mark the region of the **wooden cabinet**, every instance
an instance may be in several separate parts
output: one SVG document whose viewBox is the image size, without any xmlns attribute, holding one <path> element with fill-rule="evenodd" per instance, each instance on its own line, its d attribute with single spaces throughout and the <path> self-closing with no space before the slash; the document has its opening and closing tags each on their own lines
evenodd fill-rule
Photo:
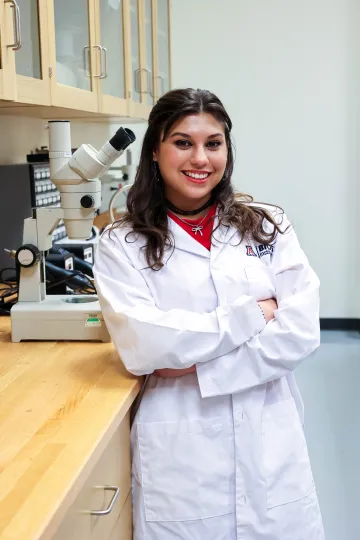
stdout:
<svg viewBox="0 0 360 540">
<path fill-rule="evenodd" d="M 112 539 L 130 540 L 132 527 L 131 488 L 130 443 L 130 437 L 129 414 L 127 414 L 116 431 L 110 442 L 90 474 L 73 504 L 66 515 L 52 540 L 105 540 Z"/>
<path fill-rule="evenodd" d="M 95 5 L 96 11 L 96 29 L 97 43 L 100 47 L 98 57 L 98 69 L 99 77 L 97 77 L 98 107 L 99 112 L 112 115 L 127 116 L 129 112 L 129 103 L 131 87 L 131 81 L 126 75 L 126 70 L 128 61 L 127 56 L 128 43 L 130 39 L 129 26 L 128 22 L 129 14 L 127 2 L 123 0 L 117 0 L 115 3 L 108 0 L 98 0 Z"/>
<path fill-rule="evenodd" d="M 0 99 L 7 100 L 14 100 L 16 97 L 16 80 L 15 63 L 14 50 L 18 45 L 16 32 L 17 33 L 16 17 L 18 16 L 18 12 L 14 4 L 4 0 L 0 0 Z"/>
<path fill-rule="evenodd" d="M 48 49 L 47 0 L 0 0 L 0 99 L 10 100 L 24 104 L 41 105 L 51 105 L 50 87 Z"/>
<path fill-rule="evenodd" d="M 49 66 L 48 29 L 48 17 L 47 6 L 48 4 L 46 0 L 16 0 L 18 14 L 20 18 L 19 25 L 19 39 L 21 47 L 14 51 L 16 75 L 16 100 L 22 103 L 37 105 L 50 105 L 51 101 L 50 88 Z"/>
<path fill-rule="evenodd" d="M 155 89 L 155 94 L 157 99 L 171 88 L 170 61 L 170 19 L 169 4 L 168 0 L 157 0 L 157 7 L 155 16 L 156 20 L 155 30 L 156 34 L 156 60 Z"/>
<path fill-rule="evenodd" d="M 120 515 L 112 532 L 109 540 L 132 540 L 132 515 L 131 494 L 129 494 L 127 499 L 120 513 Z"/>
<path fill-rule="evenodd" d="M 156 99 L 170 88 L 169 0 L 61 0 L 0 0 L 0 100 L 12 101 L 14 105 L 38 105 L 108 117 L 127 117 L 146 119 Z M 2 103 L 2 107 L 11 105 Z"/>
<path fill-rule="evenodd" d="M 49 9 L 49 46 L 51 73 L 51 105 L 81 111 L 98 112 L 98 91 L 96 78 L 100 75 L 97 69 L 97 56 L 101 54 L 100 48 L 96 46 L 94 0 L 82 0 L 74 2 L 73 0 L 52 0 L 48 1 Z"/>
</svg>

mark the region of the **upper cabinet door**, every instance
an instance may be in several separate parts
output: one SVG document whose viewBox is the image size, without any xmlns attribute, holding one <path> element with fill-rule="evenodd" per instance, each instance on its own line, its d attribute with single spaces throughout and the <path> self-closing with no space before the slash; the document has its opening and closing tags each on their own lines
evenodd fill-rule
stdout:
<svg viewBox="0 0 360 540">
<path fill-rule="evenodd" d="M 144 13 L 145 35 L 145 69 L 142 71 L 145 71 L 145 90 L 147 99 L 147 103 L 151 108 L 154 103 L 154 49 L 155 51 L 154 42 L 154 35 L 155 31 L 154 24 L 154 19 L 153 0 L 144 0 Z"/>
<path fill-rule="evenodd" d="M 158 52 L 157 59 L 157 68 L 158 72 L 156 78 L 156 94 L 158 98 L 165 93 L 171 88 L 170 69 L 170 38 L 169 7 L 168 0 L 157 0 L 157 48 Z"/>
<path fill-rule="evenodd" d="M 97 79 L 102 76 L 101 67 L 101 58 L 103 54 L 100 45 L 95 43 L 95 7 L 94 0 L 49 0 L 50 61 L 52 69 L 52 81 L 51 86 L 52 104 L 56 106 L 74 109 L 82 111 L 98 112 L 98 88 Z"/>
<path fill-rule="evenodd" d="M 130 49 L 129 53 L 131 60 L 131 67 L 128 75 L 130 83 L 130 88 L 129 115 L 134 118 L 147 119 L 149 114 L 150 108 L 148 102 L 149 82 L 149 78 L 146 66 L 146 43 L 145 20 L 145 7 L 144 0 L 130 0 Z"/>
<path fill-rule="evenodd" d="M 18 28 L 18 8 L 16 2 L 7 2 L 4 0 L 0 0 L 0 99 L 5 100 L 15 100 L 17 96 L 16 91 L 15 58 L 15 51 L 18 46 L 19 35 Z"/>
<path fill-rule="evenodd" d="M 141 103 L 141 48 L 140 41 L 141 31 L 139 1 L 137 0 L 130 0 L 130 22 L 131 26 L 130 30 L 131 34 L 131 39 L 130 44 L 131 54 L 132 86 L 131 99 L 137 103 Z"/>
<path fill-rule="evenodd" d="M 19 45 L 15 53 L 15 57 L 17 80 L 17 98 L 20 102 L 33 104 L 50 105 L 50 84 L 49 69 L 47 4 L 46 0 L 16 0 L 18 7 L 18 20 Z M 16 27 L 14 23 L 15 32 L 16 34 Z"/>
<path fill-rule="evenodd" d="M 115 115 L 128 115 L 128 94 L 129 90 L 125 75 L 125 36 L 127 32 L 124 21 L 126 17 L 126 7 L 123 0 L 98 0 L 96 7 L 96 39 L 101 51 L 100 60 L 99 95 L 99 111 L 103 113 Z"/>
</svg>

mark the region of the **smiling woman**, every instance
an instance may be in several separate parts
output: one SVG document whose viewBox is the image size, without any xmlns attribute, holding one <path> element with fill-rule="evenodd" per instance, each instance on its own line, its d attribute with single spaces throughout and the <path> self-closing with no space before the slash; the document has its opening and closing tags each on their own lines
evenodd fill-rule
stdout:
<svg viewBox="0 0 360 540">
<path fill-rule="evenodd" d="M 235 197 L 232 186 L 233 157 L 230 133 L 233 125 L 220 100 L 209 91 L 186 89 L 172 91 L 162 96 L 151 112 L 135 181 L 128 195 L 126 215 L 105 232 L 99 242 L 94 271 L 99 299 L 108 330 L 126 368 L 135 375 L 148 375 L 132 428 L 132 456 L 134 540 L 241 540 L 324 540 L 324 534 L 303 431 L 303 407 L 293 374 L 295 367 L 319 346 L 319 282 L 299 244 L 294 232 L 280 208 L 255 203 L 247 196 Z"/>
<path fill-rule="evenodd" d="M 164 253 L 171 252 L 174 247 L 173 237 L 169 228 L 167 210 L 171 210 L 177 215 L 201 218 L 212 204 L 216 204 L 219 225 L 235 226 L 242 238 L 248 234 L 261 244 L 270 244 L 281 231 L 279 223 L 280 209 L 278 209 L 278 218 L 274 219 L 270 207 L 254 205 L 249 205 L 253 198 L 248 195 L 239 195 L 236 199 L 231 182 L 233 167 L 233 153 L 231 137 L 232 122 L 221 102 L 214 94 L 205 90 L 183 89 L 171 91 L 162 96 L 152 110 L 149 117 L 149 125 L 145 135 L 135 182 L 129 192 L 127 200 L 127 212 L 124 217 L 113 223 L 112 230 L 129 224 L 133 231 L 145 235 L 148 241 L 144 249 L 148 266 L 155 270 L 162 268 Z M 272 229 L 265 229 L 265 220 L 272 225 Z M 216 230 L 216 226 L 212 231 L 212 236 Z"/>
<path fill-rule="evenodd" d="M 224 176 L 227 160 L 227 148 L 223 125 L 209 113 L 202 113 L 195 115 L 189 115 L 175 122 L 167 138 L 163 140 L 155 151 L 153 158 L 158 164 L 164 184 L 164 192 L 167 200 L 179 208 L 185 210 L 193 210 L 200 207 L 207 202 L 212 191 Z"/>
</svg>

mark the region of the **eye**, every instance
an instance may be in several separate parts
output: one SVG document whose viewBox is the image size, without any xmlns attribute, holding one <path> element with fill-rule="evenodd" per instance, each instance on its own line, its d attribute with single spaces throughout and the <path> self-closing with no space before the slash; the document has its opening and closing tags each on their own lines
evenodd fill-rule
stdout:
<svg viewBox="0 0 360 540">
<path fill-rule="evenodd" d="M 221 146 L 223 142 L 214 140 L 213 141 L 209 141 L 207 144 L 208 147 L 212 149 L 215 149 Z"/>
<path fill-rule="evenodd" d="M 187 148 L 191 146 L 191 143 L 187 140 L 183 139 L 185 140 L 179 140 L 175 141 L 175 145 L 181 148 Z"/>
</svg>

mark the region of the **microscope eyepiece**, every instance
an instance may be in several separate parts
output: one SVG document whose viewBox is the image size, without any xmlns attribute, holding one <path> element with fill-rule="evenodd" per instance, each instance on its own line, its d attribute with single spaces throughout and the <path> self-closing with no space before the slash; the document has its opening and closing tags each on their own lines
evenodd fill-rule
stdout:
<svg viewBox="0 0 360 540">
<path fill-rule="evenodd" d="M 136 137 L 133 131 L 127 128 L 120 127 L 115 134 L 109 141 L 110 145 L 117 151 L 125 150 L 129 145 L 135 141 Z"/>
</svg>

